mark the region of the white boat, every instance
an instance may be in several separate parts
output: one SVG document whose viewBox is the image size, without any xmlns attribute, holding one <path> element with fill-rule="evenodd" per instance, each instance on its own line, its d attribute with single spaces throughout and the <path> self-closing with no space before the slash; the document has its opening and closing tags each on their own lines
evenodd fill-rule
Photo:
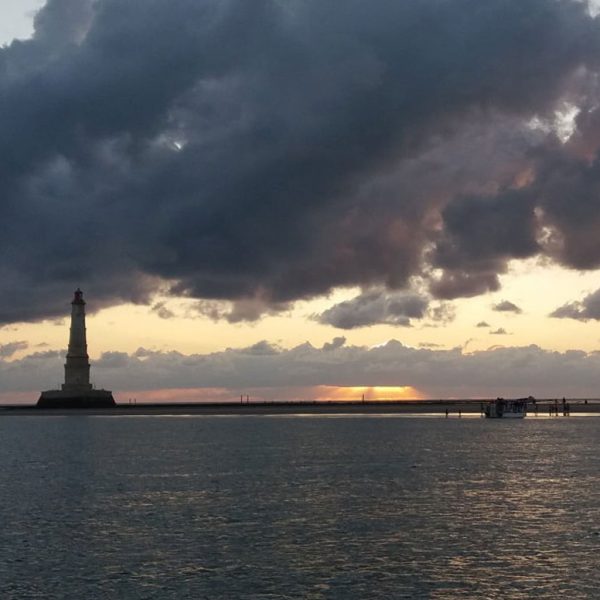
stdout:
<svg viewBox="0 0 600 600">
<path fill-rule="evenodd" d="M 507 400 L 498 397 L 495 401 L 491 401 L 485 408 L 485 414 L 486 418 L 524 418 L 527 413 L 527 399 Z"/>
</svg>

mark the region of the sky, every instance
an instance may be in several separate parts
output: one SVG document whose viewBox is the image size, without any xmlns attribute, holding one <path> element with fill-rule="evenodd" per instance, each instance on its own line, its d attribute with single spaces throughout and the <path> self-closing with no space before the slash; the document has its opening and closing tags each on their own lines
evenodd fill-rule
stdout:
<svg viewBox="0 0 600 600">
<path fill-rule="evenodd" d="M 574 0 L 422 0 L 418 2 L 286 0 L 0 0 L 0 26 L 0 402 L 30 402 L 62 381 L 72 290 L 81 286 L 87 301 L 88 343 L 95 385 L 115 390 L 117 400 L 231 400 L 247 394 L 256 399 L 436 398 L 513 396 L 600 397 L 600 24 L 597 4 Z"/>
</svg>

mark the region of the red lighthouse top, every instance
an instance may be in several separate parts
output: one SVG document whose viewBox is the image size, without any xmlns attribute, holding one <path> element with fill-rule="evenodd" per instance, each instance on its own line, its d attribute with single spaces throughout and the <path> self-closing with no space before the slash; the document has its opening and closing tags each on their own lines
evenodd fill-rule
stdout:
<svg viewBox="0 0 600 600">
<path fill-rule="evenodd" d="M 74 300 L 73 298 L 72 304 L 85 304 L 85 302 L 83 299 L 83 293 L 80 288 L 77 288 L 74 293 Z"/>
</svg>

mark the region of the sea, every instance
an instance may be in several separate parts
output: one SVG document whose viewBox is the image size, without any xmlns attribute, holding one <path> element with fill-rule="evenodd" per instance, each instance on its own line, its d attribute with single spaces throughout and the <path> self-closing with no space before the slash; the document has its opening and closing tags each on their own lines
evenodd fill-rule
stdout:
<svg viewBox="0 0 600 600">
<path fill-rule="evenodd" d="M 0 599 L 14 599 L 341 599 L 556 599 L 600 598 L 600 417 L 528 418 L 522 420 L 446 419 L 441 416 L 381 415 L 78 416 L 2 416 L 0 422 Z"/>
</svg>

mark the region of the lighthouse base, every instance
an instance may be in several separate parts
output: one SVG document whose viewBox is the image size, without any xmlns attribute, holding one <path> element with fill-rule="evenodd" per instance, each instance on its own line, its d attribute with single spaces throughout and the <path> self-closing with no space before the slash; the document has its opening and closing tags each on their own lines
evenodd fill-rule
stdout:
<svg viewBox="0 0 600 600">
<path fill-rule="evenodd" d="M 82 391 L 52 390 L 42 391 L 36 406 L 39 408 L 50 409 L 67 409 L 110 408 L 116 405 L 111 391 L 105 390 L 88 390 Z"/>
</svg>

